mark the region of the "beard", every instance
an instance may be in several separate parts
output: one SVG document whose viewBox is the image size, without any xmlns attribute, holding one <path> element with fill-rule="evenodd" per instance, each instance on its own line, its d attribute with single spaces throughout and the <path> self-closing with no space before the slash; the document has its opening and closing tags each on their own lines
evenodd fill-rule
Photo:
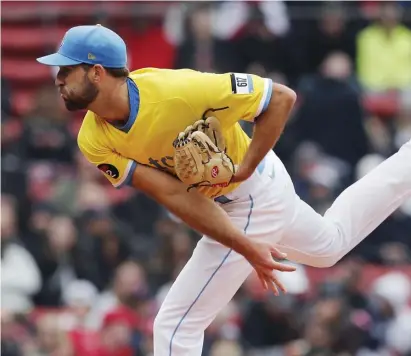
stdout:
<svg viewBox="0 0 411 356">
<path fill-rule="evenodd" d="M 85 75 L 83 88 L 82 93 L 78 94 L 73 94 L 68 97 L 64 99 L 65 105 L 68 111 L 74 111 L 87 109 L 88 106 L 94 101 L 100 91 L 98 89 Z"/>
</svg>

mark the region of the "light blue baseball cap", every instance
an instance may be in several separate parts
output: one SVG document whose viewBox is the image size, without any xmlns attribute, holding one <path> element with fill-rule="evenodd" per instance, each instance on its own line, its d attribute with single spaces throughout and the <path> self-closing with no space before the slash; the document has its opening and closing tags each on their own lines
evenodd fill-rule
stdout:
<svg viewBox="0 0 411 356">
<path fill-rule="evenodd" d="M 67 31 L 63 39 L 57 52 L 43 57 L 37 58 L 37 61 L 43 64 L 51 66 L 64 66 L 77 65 L 82 63 L 91 64 L 99 64 L 108 68 L 123 68 L 127 66 L 127 54 L 126 45 L 123 39 L 113 31 L 101 25 L 88 25 L 73 27 Z"/>
</svg>

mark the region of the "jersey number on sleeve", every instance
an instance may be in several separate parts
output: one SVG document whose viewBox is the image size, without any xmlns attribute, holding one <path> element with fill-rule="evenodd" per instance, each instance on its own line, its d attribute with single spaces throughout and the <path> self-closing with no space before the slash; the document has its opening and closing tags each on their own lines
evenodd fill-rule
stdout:
<svg viewBox="0 0 411 356">
<path fill-rule="evenodd" d="M 235 94 L 249 94 L 253 92 L 253 84 L 251 76 L 247 74 L 241 73 L 232 73 L 230 74 L 231 80 L 231 85 L 232 93 Z"/>
</svg>

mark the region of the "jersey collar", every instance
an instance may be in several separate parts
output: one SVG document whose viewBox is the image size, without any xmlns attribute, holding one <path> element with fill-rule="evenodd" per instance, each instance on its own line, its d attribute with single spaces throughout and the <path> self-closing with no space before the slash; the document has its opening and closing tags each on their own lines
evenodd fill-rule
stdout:
<svg viewBox="0 0 411 356">
<path fill-rule="evenodd" d="M 118 126 L 120 125 L 115 125 L 116 128 L 126 133 L 128 133 L 132 127 L 135 121 L 138 114 L 140 103 L 140 97 L 138 88 L 134 81 L 130 78 L 127 78 L 128 93 L 129 99 L 130 113 L 129 117 L 127 121 L 124 125 Z"/>
</svg>

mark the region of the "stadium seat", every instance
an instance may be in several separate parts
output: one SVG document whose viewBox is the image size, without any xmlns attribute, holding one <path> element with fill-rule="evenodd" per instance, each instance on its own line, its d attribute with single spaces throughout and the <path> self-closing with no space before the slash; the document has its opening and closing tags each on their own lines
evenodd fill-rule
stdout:
<svg viewBox="0 0 411 356">
<path fill-rule="evenodd" d="M 398 114 L 400 108 L 399 97 L 397 92 L 393 91 L 379 94 L 365 94 L 363 97 L 362 103 L 366 111 L 372 114 L 386 119 L 393 118 Z"/>
<path fill-rule="evenodd" d="M 19 22 L 26 18 L 38 16 L 39 9 L 40 3 L 35 1 L 2 1 L 1 7 L 2 13 L 2 24 L 4 21 L 8 22 L 17 21 Z"/>
<path fill-rule="evenodd" d="M 58 45 L 65 33 L 67 29 L 65 28 L 30 27 L 22 27 L 6 26 L 8 25 L 2 27 L 1 40 L 1 45 L 3 50 L 11 49 L 16 50 L 20 49 L 23 51 L 29 51 L 37 49 L 44 49 L 44 48 Z"/>
<path fill-rule="evenodd" d="M 49 19 L 55 16 L 72 16 L 77 14 L 80 15 L 92 15 L 100 4 L 100 2 L 72 1 L 57 1 L 53 2 L 39 1 L 15 1 L 2 1 L 2 20 L 6 20 L 6 22 L 11 22 L 15 21 L 19 22 L 24 19 L 36 18 L 45 19 Z"/>
<path fill-rule="evenodd" d="M 3 58 L 1 66 L 2 68 L 2 76 L 8 79 L 12 82 L 26 82 L 24 83 L 33 82 L 31 83 L 38 82 L 50 81 L 52 77 L 51 69 L 48 67 L 40 64 L 36 62 L 35 58 L 20 59 L 7 58 Z"/>
</svg>

